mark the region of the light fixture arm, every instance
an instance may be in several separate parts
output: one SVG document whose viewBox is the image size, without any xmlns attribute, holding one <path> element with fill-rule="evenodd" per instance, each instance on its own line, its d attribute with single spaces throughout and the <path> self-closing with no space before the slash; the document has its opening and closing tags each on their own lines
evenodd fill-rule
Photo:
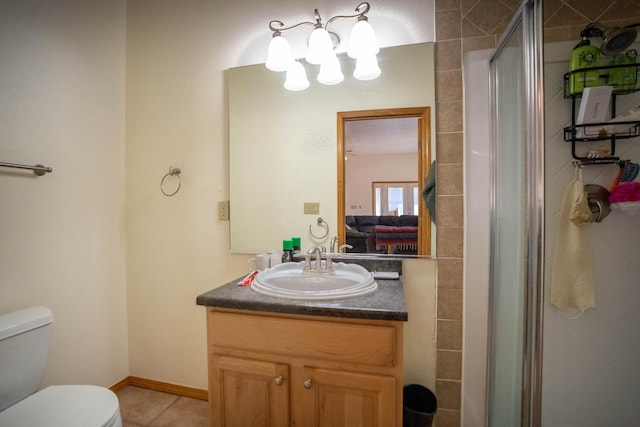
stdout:
<svg viewBox="0 0 640 427">
<path fill-rule="evenodd" d="M 339 18 L 358 18 L 358 20 L 363 19 L 368 19 L 365 15 L 369 12 L 370 8 L 370 4 L 367 2 L 362 2 L 355 8 L 356 14 L 352 15 L 340 15 L 330 18 L 325 26 L 325 30 L 330 23 Z M 360 11 L 363 6 L 364 10 Z"/>
<path fill-rule="evenodd" d="M 340 83 L 344 78 L 336 51 L 340 44 L 340 38 L 337 33 L 328 30 L 328 26 L 334 21 L 340 18 L 353 19 L 357 20 L 351 31 L 349 48 L 346 52 L 347 56 L 356 60 L 356 65 L 352 76 L 359 80 L 372 80 L 378 77 L 381 71 L 378 65 L 376 55 L 379 49 L 375 40 L 375 35 L 366 15 L 370 9 L 370 3 L 362 2 L 355 9 L 356 14 L 332 16 L 324 25 L 318 9 L 313 10 L 315 22 L 306 21 L 287 26 L 281 20 L 273 20 L 269 22 L 269 28 L 273 33 L 268 49 L 265 65 L 269 70 L 277 72 L 286 72 L 285 88 L 294 91 L 304 90 L 309 84 L 304 67 L 294 58 L 291 47 L 283 35 L 283 32 L 302 26 L 311 25 L 313 29 L 308 40 L 308 48 L 304 58 L 308 64 L 321 66 L 317 78 L 319 84 L 332 85 Z"/>
<path fill-rule="evenodd" d="M 307 21 L 286 27 L 282 21 L 276 20 L 269 21 L 269 29 L 275 33 L 280 33 L 297 27 L 303 25 L 310 25 L 316 28 L 327 28 L 330 23 L 339 18 L 350 18 L 367 19 L 366 14 L 370 9 L 370 4 L 367 2 L 362 2 L 354 10 L 359 13 L 352 15 L 338 15 L 331 18 L 323 26 L 321 17 L 317 8 L 314 11 L 316 22 Z"/>
<path fill-rule="evenodd" d="M 322 26 L 321 17 L 318 9 L 314 9 L 314 13 L 316 21 L 316 22 L 315 26 L 318 27 L 318 26 Z"/>
<path fill-rule="evenodd" d="M 272 20 L 269 24 L 269 29 L 275 33 L 278 33 L 292 29 L 302 25 L 310 25 L 315 27 L 317 23 L 309 22 L 310 21 L 303 22 L 287 27 L 285 27 L 283 22 L 278 20 Z M 275 27 L 276 23 L 279 27 Z"/>
</svg>

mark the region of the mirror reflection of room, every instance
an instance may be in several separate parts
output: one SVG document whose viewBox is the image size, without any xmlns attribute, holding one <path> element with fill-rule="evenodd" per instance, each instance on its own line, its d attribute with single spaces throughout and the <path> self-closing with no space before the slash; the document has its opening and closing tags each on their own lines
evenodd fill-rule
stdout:
<svg viewBox="0 0 640 427">
<path fill-rule="evenodd" d="M 345 229 L 346 243 L 352 247 L 347 250 L 353 253 L 382 253 L 416 255 L 418 251 L 418 221 L 419 205 L 418 160 L 418 117 L 404 117 L 402 118 L 384 118 L 373 120 L 353 120 L 345 123 Z"/>
<path fill-rule="evenodd" d="M 300 235 L 303 249 L 318 244 L 330 247 L 330 240 L 337 236 L 341 245 L 346 243 L 343 180 L 340 176 L 342 165 L 335 162 L 344 158 L 344 148 L 337 128 L 343 123 L 335 116 L 341 112 L 357 113 L 364 111 L 391 112 L 404 109 L 403 117 L 414 116 L 424 123 L 421 135 L 424 145 L 425 159 L 415 159 L 416 167 L 426 178 L 431 153 L 436 153 L 430 145 L 434 138 L 432 126 L 435 98 L 433 87 L 433 43 L 422 43 L 380 49 L 379 62 L 384 71 L 376 80 L 359 82 L 348 72 L 340 85 L 326 86 L 312 80 L 306 91 L 292 92 L 282 88 L 282 76 L 269 70 L 262 64 L 228 69 L 229 111 L 230 203 L 233 211 L 230 221 L 230 239 L 232 253 L 254 253 L 276 251 L 285 236 Z M 431 223 L 427 219 L 418 238 L 418 255 L 431 255 Z M 314 229 L 319 216 L 331 230 L 325 241 L 313 240 L 307 232 L 310 226 Z M 404 181 L 424 181 L 417 176 L 407 179 L 378 177 L 377 182 Z M 307 214 L 304 210 L 305 203 L 313 203 L 319 207 L 316 214 Z M 362 118 L 348 116 L 345 120 L 358 120 Z M 418 220 L 424 217 L 424 212 L 417 212 Z M 368 196 L 372 191 L 370 183 L 366 190 Z M 256 217 L 256 206 L 261 214 Z"/>
</svg>

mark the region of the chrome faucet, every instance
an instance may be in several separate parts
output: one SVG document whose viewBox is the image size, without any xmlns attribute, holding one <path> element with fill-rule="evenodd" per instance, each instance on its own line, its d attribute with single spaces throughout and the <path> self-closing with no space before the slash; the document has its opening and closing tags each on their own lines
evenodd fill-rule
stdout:
<svg viewBox="0 0 640 427">
<path fill-rule="evenodd" d="M 333 271 L 331 256 L 329 253 L 326 258 L 325 269 L 322 268 L 322 254 L 325 248 L 320 245 L 315 245 L 307 251 L 304 255 L 305 260 L 305 264 L 303 270 L 304 272 L 308 272 L 321 273 L 325 272 L 329 273 Z M 311 256 L 315 256 L 315 268 L 312 269 L 311 264 Z"/>
<path fill-rule="evenodd" d="M 315 245 L 306 252 L 304 256 L 305 258 L 305 265 L 303 271 L 312 271 L 310 257 L 315 254 L 315 262 L 316 260 L 315 271 L 321 271 L 322 247 L 318 245 Z"/>
<path fill-rule="evenodd" d="M 333 236 L 330 242 L 330 249 L 331 253 L 336 253 L 336 249 L 338 246 L 339 240 L 338 236 Z"/>
</svg>

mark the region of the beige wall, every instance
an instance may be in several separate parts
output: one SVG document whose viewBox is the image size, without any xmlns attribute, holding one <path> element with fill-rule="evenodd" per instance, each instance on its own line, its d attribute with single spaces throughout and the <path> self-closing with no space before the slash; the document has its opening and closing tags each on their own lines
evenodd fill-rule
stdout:
<svg viewBox="0 0 640 427">
<path fill-rule="evenodd" d="M 206 358 L 205 310 L 194 303 L 197 295 L 228 281 L 246 271 L 246 258 L 230 256 L 228 223 L 217 221 L 217 201 L 228 199 L 228 154 L 223 70 L 228 68 L 222 18 L 210 2 L 196 1 L 176 3 L 172 1 L 129 1 L 127 15 L 127 147 L 126 151 L 127 203 L 126 216 L 130 367 L 131 375 L 202 388 L 207 388 Z M 181 189 L 174 197 L 165 197 L 158 186 L 170 166 L 181 168 Z"/>
<path fill-rule="evenodd" d="M 415 154 L 398 153 L 396 154 L 350 155 L 346 163 L 345 186 L 345 195 L 346 201 L 345 211 L 346 215 L 374 215 L 372 182 L 407 182 L 416 181 L 418 170 Z M 393 164 L 393 169 L 387 166 Z"/>
<path fill-rule="evenodd" d="M 34 0 L 12 3 L 2 13 L 3 42 L 0 46 L 1 136 L 1 161 L 32 163 L 41 162 L 54 167 L 54 173 L 37 179 L 28 174 L 2 171 L 0 214 L 3 240 L 1 262 L 0 308 L 3 312 L 38 303 L 52 308 L 56 318 L 46 383 L 80 382 L 110 385 L 130 374 L 206 388 L 206 353 L 203 308 L 195 306 L 195 296 L 245 272 L 247 257 L 228 254 L 228 223 L 216 221 L 216 201 L 228 199 L 226 87 L 222 70 L 251 62 L 258 45 L 254 39 L 265 36 L 265 13 L 255 13 L 254 2 L 239 3 L 128 1 L 92 2 L 61 0 L 54 4 Z M 402 30 L 386 33 L 389 45 L 432 41 L 432 7 L 416 0 L 403 5 L 403 12 L 413 20 L 403 19 Z M 182 168 L 182 190 L 171 199 L 162 195 L 158 184 L 170 166 Z M 392 7 L 382 8 L 381 21 L 393 21 L 399 17 Z M 425 267 L 413 275 L 419 283 L 422 274 L 432 278 L 434 269 Z M 425 370 L 417 360 L 412 376 L 418 379 Z M 332 1 L 333 10 L 341 9 L 340 1 Z M 126 96 L 125 91 L 125 42 L 126 46 Z M 432 318 L 432 310 L 420 314 Z M 419 328 L 421 317 L 413 316 Z"/>
<path fill-rule="evenodd" d="M 30 164 L 41 163 L 53 168 L 53 173 L 36 178 L 32 173 L 0 168 L 0 313 L 42 304 L 52 309 L 55 318 L 44 385 L 55 383 L 88 383 L 109 386 L 128 375 L 127 313 L 126 308 L 124 211 L 125 89 L 125 0 L 115 0 L 87 2 L 76 0 L 25 0 L 2 2 L 0 22 L 0 161 Z"/>
<path fill-rule="evenodd" d="M 248 256 L 229 254 L 229 223 L 217 220 L 217 202 L 229 199 L 226 94 L 225 69 L 263 61 L 264 50 L 269 38 L 266 16 L 276 3 L 285 12 L 291 8 L 275 1 L 268 5 L 246 2 L 212 4 L 201 0 L 185 2 L 132 0 L 127 4 L 127 143 L 126 159 L 127 187 L 127 269 L 129 316 L 130 374 L 202 388 L 207 387 L 204 309 L 195 305 L 195 297 L 246 272 Z M 170 165 L 181 168 L 182 189 L 173 198 L 161 195 L 158 184 Z M 403 29 L 430 28 L 431 22 L 424 23 L 425 8 L 419 0 L 406 3 L 404 13 L 413 14 Z M 434 383 L 434 360 L 414 357 L 415 363 L 410 369 L 412 377 Z M 420 328 L 420 319 L 435 317 L 432 307 L 413 315 L 415 328 L 422 341 L 434 340 L 434 329 Z M 413 268 L 416 287 L 426 283 L 433 297 L 435 268 Z M 401 44 L 433 41 L 420 32 L 416 31 Z M 344 4 L 335 0 L 326 13 L 343 10 Z M 251 51 L 262 45 L 257 61 Z M 394 18 L 395 12 L 387 7 L 383 13 Z M 256 43 L 255 38 L 262 38 L 265 43 Z"/>
<path fill-rule="evenodd" d="M 24 20 L 10 13 L 1 17 L 17 25 L 15 43 L 2 44 L 0 54 L 25 62 L 5 72 L 12 62 L 1 61 L 3 98 L 16 101 L 0 107 L 3 123 L 12 123 L 1 128 L 3 160 L 51 163 L 55 173 L 35 180 L 2 173 L 2 286 L 2 311 L 33 303 L 51 305 L 57 317 L 49 376 L 52 382 L 69 378 L 106 384 L 126 376 L 124 249 L 123 171 L 124 19 L 124 1 L 100 2 L 99 6 L 66 0 L 51 10 L 39 1 L 11 3 L 12 8 L 25 7 Z M 244 272 L 246 258 L 228 254 L 228 224 L 215 219 L 217 201 L 228 199 L 228 179 L 224 69 L 241 64 L 256 39 L 264 32 L 264 17 L 251 2 L 217 5 L 202 1 L 182 2 L 129 0 L 127 8 L 127 93 L 126 201 L 127 266 L 131 374 L 205 388 L 204 311 L 194 304 L 195 296 Z M 438 383 L 440 425 L 455 424 L 459 402 L 461 345 L 462 255 L 462 164 L 461 49 L 492 47 L 516 5 L 507 7 L 497 1 L 465 2 L 440 1 L 436 3 L 437 29 L 438 145 L 439 238 Z M 183 169 L 181 191 L 172 198 L 163 197 L 158 184 L 170 165 Z M 431 25 L 417 0 L 403 4 L 417 19 L 403 24 L 402 28 L 425 28 Z M 69 50 L 50 49 L 57 33 Z M 486 3 L 494 8 L 489 23 L 481 12 Z M 82 359 L 95 361 L 87 371 L 77 369 Z M 34 244 L 24 236 L 38 236 L 45 244 Z M 50 210 L 38 212 L 35 207 L 42 204 Z"/>
<path fill-rule="evenodd" d="M 215 212 L 215 202 L 226 198 L 225 146 L 208 144 L 224 141 L 224 105 L 214 92 L 225 93 L 219 71 L 234 65 L 243 56 L 242 49 L 234 51 L 217 36 L 225 34 L 228 41 L 247 33 L 233 31 L 232 20 L 226 23 L 219 19 L 226 14 L 217 13 L 205 6 L 167 16 L 147 14 L 143 4 L 130 2 L 130 34 L 140 24 L 146 44 L 136 45 L 140 40 L 130 39 L 130 82 L 140 81 L 143 85 L 128 92 L 132 117 L 141 122 L 132 124 L 129 132 L 128 171 L 132 178 L 130 195 L 139 196 L 142 209 L 132 206 L 136 214 L 130 216 L 129 235 L 142 237 L 131 245 L 130 260 L 137 260 L 129 269 L 131 312 L 140 310 L 139 319 L 132 319 L 131 330 L 136 342 L 149 331 L 149 325 L 159 322 L 175 324 L 171 334 L 177 334 L 199 317 L 196 311 L 187 323 L 182 320 L 194 290 L 207 289 L 227 279 L 244 268 L 244 259 L 229 257 L 224 250 L 226 225 L 210 221 Z M 481 1 L 442 1 L 436 3 L 437 116 L 439 221 L 438 232 L 438 346 L 437 391 L 440 403 L 439 426 L 459 425 L 462 345 L 462 238 L 463 226 L 462 149 L 463 139 L 462 114 L 461 51 L 493 48 L 520 2 Z M 549 40 L 576 39 L 575 33 L 590 21 L 599 19 L 611 23 L 623 18 L 625 7 L 610 8 L 611 2 L 593 2 L 584 7 L 556 2 L 545 11 L 546 35 Z M 199 179 L 191 184 L 198 195 L 189 195 L 188 208 L 170 205 L 164 213 L 152 205 L 142 205 L 143 199 L 156 200 L 160 194 L 151 194 L 151 188 L 169 164 L 178 161 L 187 172 L 186 164 L 193 161 Z M 170 334 L 164 343 L 151 337 L 147 343 L 144 338 L 132 353 L 132 373 L 155 377 L 172 358 L 168 356 L 157 365 L 145 371 L 149 359 L 171 347 L 173 340 Z M 175 297 L 181 297 L 182 308 L 175 307 L 167 318 L 162 308 L 154 312 L 141 303 L 153 295 L 162 306 Z M 180 58 L 195 66 L 199 83 L 194 89 L 193 82 L 186 79 L 178 85 L 172 76 L 189 75 L 187 64 L 170 62 L 167 58 Z M 175 241 L 166 236 L 164 245 L 176 245 L 148 254 L 148 247 L 163 243 L 155 231 L 167 227 L 167 234 L 178 236 Z M 188 217 L 198 226 L 189 233 L 171 231 L 170 226 L 189 229 L 189 225 L 175 225 L 168 219 Z M 143 177 L 137 165 L 153 163 L 156 178 Z M 195 362 L 191 377 L 201 378 L 202 365 L 190 350 L 186 356 Z M 194 263 L 181 252 L 198 253 L 212 264 Z M 137 78 L 135 67 L 144 60 L 153 70 L 140 70 Z M 184 282 L 186 289 L 174 289 L 168 284 L 172 281 Z M 153 152 L 158 147 L 162 149 L 164 158 L 155 160 Z M 200 163 L 188 155 L 196 151 L 203 159 Z M 208 238 L 219 242 L 213 248 L 207 245 Z M 188 340 L 196 348 L 201 337 Z M 137 135 L 138 125 L 144 122 L 142 135 Z M 196 247 L 184 235 L 195 236 Z M 168 93 L 158 92 L 157 87 L 168 87 Z M 182 378 L 185 373 L 177 373 L 166 377 Z M 204 134 L 211 142 L 196 141 Z M 165 29 L 177 27 L 180 31 L 166 33 Z M 136 90 L 144 91 L 144 103 Z M 233 263 L 233 267 L 224 269 L 224 263 Z M 200 240 L 196 239 L 200 233 L 208 236 Z M 187 29 L 182 26 L 186 21 L 192 24 Z M 203 166 L 204 158 L 212 169 Z M 155 9 L 167 10 L 164 4 Z M 165 262 L 170 267 L 157 267 Z M 203 189 L 211 182 L 219 183 Z"/>
</svg>

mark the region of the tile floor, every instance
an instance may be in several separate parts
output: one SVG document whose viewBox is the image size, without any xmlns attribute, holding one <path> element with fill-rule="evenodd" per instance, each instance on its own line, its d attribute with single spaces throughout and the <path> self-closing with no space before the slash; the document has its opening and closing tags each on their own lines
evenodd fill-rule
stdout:
<svg viewBox="0 0 640 427">
<path fill-rule="evenodd" d="M 205 401 L 132 386 L 127 386 L 117 392 L 124 427 L 205 427 L 209 425 L 209 404 Z"/>
</svg>

